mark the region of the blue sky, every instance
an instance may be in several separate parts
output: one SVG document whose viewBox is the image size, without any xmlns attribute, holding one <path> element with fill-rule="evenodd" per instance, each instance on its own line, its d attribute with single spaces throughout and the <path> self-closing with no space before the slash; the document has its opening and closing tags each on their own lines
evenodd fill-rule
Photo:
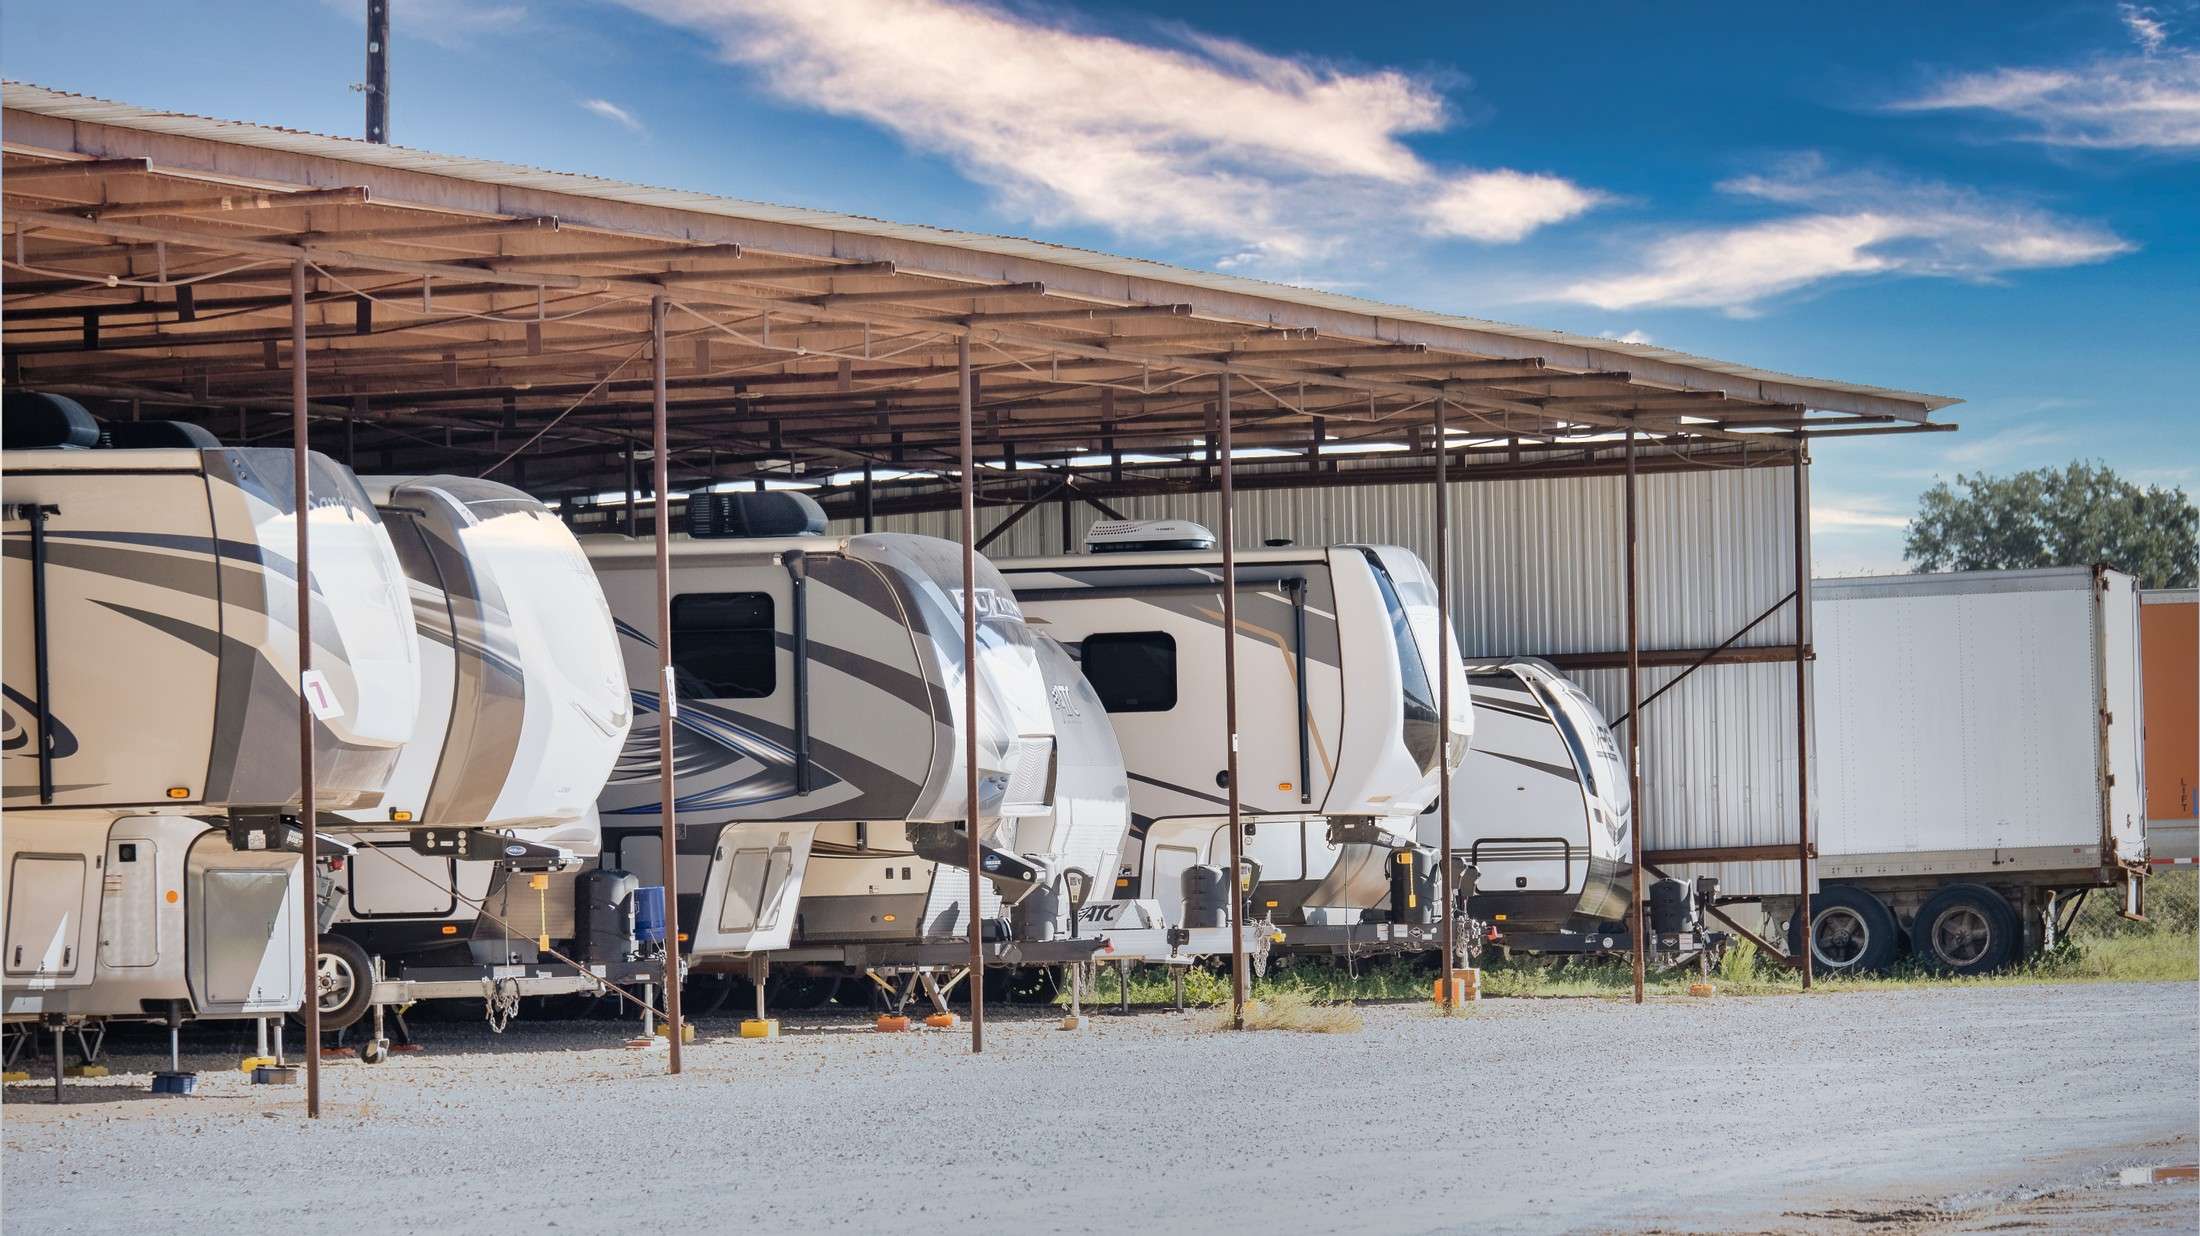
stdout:
<svg viewBox="0 0 2200 1236">
<path fill-rule="evenodd" d="M 1619 336 L 1793 372 L 1957 395 L 1962 433 L 1823 444 L 1814 489 L 1820 571 L 1898 567 L 1902 521 L 1933 477 L 2100 457 L 2141 482 L 2200 487 L 2200 0 L 2152 4 L 1320 4 L 953 3 L 947 0 L 395 0 L 393 137 L 406 145 L 902 220 L 1023 235 L 1522 323 Z M 11 0 L 0 12 L 0 68 L 9 77 L 146 105 L 350 135 L 361 129 L 361 0 L 260 3 Z"/>
</svg>

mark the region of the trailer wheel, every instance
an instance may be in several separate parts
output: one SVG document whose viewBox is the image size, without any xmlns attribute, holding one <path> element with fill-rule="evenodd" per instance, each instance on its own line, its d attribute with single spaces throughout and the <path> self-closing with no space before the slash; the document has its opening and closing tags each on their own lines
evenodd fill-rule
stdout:
<svg viewBox="0 0 2200 1236">
<path fill-rule="evenodd" d="M 1899 950 L 1898 928 L 1894 915 L 1876 896 L 1864 890 L 1838 885 L 1826 885 L 1810 898 L 1811 921 L 1809 936 L 1815 970 L 1832 975 L 1878 972 L 1893 963 Z M 1792 955 L 1800 956 L 1804 934 L 1798 915 L 1791 914 L 1787 942 Z"/>
<path fill-rule="evenodd" d="M 321 1012 L 320 1025 L 324 1033 L 348 1028 L 367 1012 L 372 997 L 373 967 L 366 949 L 347 937 L 332 934 L 321 937 L 315 994 L 309 992 L 309 998 L 319 998 Z M 302 1028 L 305 1022 L 301 1013 L 289 1014 L 291 1021 Z"/>
<path fill-rule="evenodd" d="M 1990 889 L 1974 884 L 1955 884 L 1944 887 L 1929 898 L 1918 911 L 1911 928 L 1912 949 L 1920 961 L 1937 971 L 1962 976 L 1986 973 L 2009 965 L 2019 954 L 2020 925 L 2016 913 L 2002 897 Z"/>
</svg>

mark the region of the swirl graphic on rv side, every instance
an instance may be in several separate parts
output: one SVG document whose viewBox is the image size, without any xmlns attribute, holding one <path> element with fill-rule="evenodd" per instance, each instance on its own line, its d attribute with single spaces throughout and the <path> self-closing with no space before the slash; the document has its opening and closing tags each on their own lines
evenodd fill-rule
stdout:
<svg viewBox="0 0 2200 1236">
<path fill-rule="evenodd" d="M 4 712 L 0 712 L 0 753 L 6 756 L 35 758 L 34 740 L 37 706 L 35 702 L 11 686 L 0 685 L 0 691 L 4 691 L 6 703 Z M 48 717 L 51 739 L 50 753 L 53 759 L 60 760 L 75 754 L 79 748 L 78 740 L 70 729 L 58 717 Z"/>
</svg>

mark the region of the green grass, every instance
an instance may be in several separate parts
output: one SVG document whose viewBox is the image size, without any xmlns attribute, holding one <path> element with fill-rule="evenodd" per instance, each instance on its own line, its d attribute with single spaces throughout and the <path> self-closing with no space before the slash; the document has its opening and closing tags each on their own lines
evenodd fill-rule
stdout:
<svg viewBox="0 0 2200 1236">
<path fill-rule="evenodd" d="M 1907 961 L 1886 973 L 1870 976 L 1818 978 L 1814 990 L 1830 993 L 1947 987 L 2126 981 L 2200 981 L 2200 934 L 2192 922 L 2190 893 L 2181 901 L 2172 885 L 2150 903 L 2150 924 L 2134 924 L 2107 914 L 2103 922 L 2088 905 L 2071 936 L 2052 951 L 2005 972 L 1972 978 L 1948 979 Z M 1434 965 L 1429 961 L 1392 958 L 1348 968 L 1328 960 L 1302 959 L 1275 965 L 1248 990 L 1253 1001 L 1282 999 L 1299 1008 L 1398 1000 L 1433 1001 Z M 1507 961 L 1489 960 L 1481 973 L 1484 998 L 1631 998 L 1633 972 L 1626 957 L 1564 960 L 1522 957 Z M 1712 978 L 1719 995 L 1746 996 L 1800 993 L 1800 977 L 1742 940 L 1729 949 Z M 1186 1006 L 1208 1008 L 1229 1003 L 1230 987 L 1226 969 L 1193 968 L 1186 976 Z M 1169 974 L 1158 966 L 1133 970 L 1129 993 L 1134 1006 L 1167 1006 L 1172 1000 Z M 1646 976 L 1646 995 L 1682 997 L 1699 976 L 1692 965 L 1674 973 Z M 1085 994 L 1089 1006 L 1111 1007 L 1117 1003 L 1117 978 L 1113 968 L 1103 968 Z"/>
</svg>

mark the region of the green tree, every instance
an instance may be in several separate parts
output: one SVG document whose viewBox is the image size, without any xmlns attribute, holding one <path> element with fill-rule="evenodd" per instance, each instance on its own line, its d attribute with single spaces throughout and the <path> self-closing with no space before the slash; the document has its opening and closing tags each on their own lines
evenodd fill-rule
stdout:
<svg viewBox="0 0 2200 1236">
<path fill-rule="evenodd" d="M 2147 588 L 2194 586 L 2200 565 L 2200 513 L 2182 489 L 2138 486 L 2119 477 L 2103 463 L 2075 461 L 2060 469 L 2042 468 L 2001 477 L 1984 474 L 1958 475 L 1953 486 L 1943 480 L 1921 495 L 1918 513 L 1907 526 L 1905 557 L 1920 572 L 2105 564 L 2134 574 Z"/>
</svg>

